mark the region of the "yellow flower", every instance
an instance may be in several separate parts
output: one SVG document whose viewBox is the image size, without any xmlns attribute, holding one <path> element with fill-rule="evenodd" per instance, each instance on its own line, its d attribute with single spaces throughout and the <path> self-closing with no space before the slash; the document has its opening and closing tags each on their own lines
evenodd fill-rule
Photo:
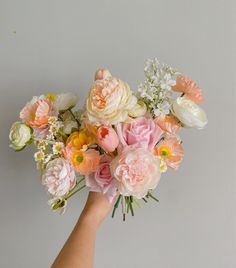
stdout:
<svg viewBox="0 0 236 268">
<path fill-rule="evenodd" d="M 56 99 L 57 95 L 55 94 L 50 93 L 46 95 L 46 99 L 53 101 Z"/>
<path fill-rule="evenodd" d="M 87 131 L 81 130 L 83 131 L 77 131 L 72 133 L 67 140 L 66 145 L 69 145 L 70 143 L 70 147 L 74 148 L 79 150 L 83 148 L 84 145 L 89 145 L 94 141 L 93 137 L 86 132 Z"/>
</svg>

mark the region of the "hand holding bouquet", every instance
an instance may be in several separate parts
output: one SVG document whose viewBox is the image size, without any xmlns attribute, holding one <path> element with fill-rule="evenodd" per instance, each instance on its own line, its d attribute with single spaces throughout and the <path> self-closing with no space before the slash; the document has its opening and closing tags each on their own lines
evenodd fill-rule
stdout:
<svg viewBox="0 0 236 268">
<path fill-rule="evenodd" d="M 31 99 L 20 112 L 20 121 L 13 124 L 10 133 L 11 147 L 17 151 L 21 151 L 29 144 L 34 144 L 37 150 L 34 155 L 37 167 L 41 172 L 42 183 L 45 187 L 50 197 L 49 203 L 53 210 L 64 212 L 69 198 L 87 186 L 90 191 L 99 192 L 105 195 L 110 202 L 116 198 L 112 217 L 121 203 L 123 218 L 128 213 L 134 214 L 134 205 L 140 207 L 140 200 L 147 202 L 148 198 L 158 201 L 152 192 L 157 186 L 162 173 L 166 172 L 168 167 L 177 170 L 181 163 L 184 155 L 182 142 L 177 133 L 183 127 L 203 128 L 207 123 L 206 113 L 196 104 L 203 101 L 201 90 L 191 78 L 182 75 L 169 66 L 160 63 L 155 59 L 147 61 L 144 71 L 146 80 L 139 86 L 137 94 L 133 92 L 127 83 L 112 76 L 108 70 L 102 69 L 98 70 L 95 75 L 95 81 L 91 87 L 83 109 L 75 109 L 79 98 L 71 93 L 42 95 Z"/>
</svg>

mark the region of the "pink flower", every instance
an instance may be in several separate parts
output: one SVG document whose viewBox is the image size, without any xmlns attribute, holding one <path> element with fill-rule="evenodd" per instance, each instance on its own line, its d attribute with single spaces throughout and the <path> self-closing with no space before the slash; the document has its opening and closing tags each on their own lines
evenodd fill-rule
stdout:
<svg viewBox="0 0 236 268">
<path fill-rule="evenodd" d="M 144 148 L 135 146 L 126 146 L 117 157 L 112 160 L 111 165 L 111 170 L 117 182 L 118 189 L 121 195 L 129 196 L 132 195 L 140 199 L 146 196 L 148 190 L 156 188 L 161 176 L 160 169 L 160 159 Z"/>
<path fill-rule="evenodd" d="M 157 126 L 151 118 L 142 117 L 134 119 L 131 123 L 122 123 L 117 125 L 117 133 L 119 137 L 121 145 L 124 146 L 130 145 L 137 144 L 142 147 L 150 150 L 153 149 L 156 144 L 159 140 L 163 132 L 159 126 Z"/>
<path fill-rule="evenodd" d="M 47 126 L 49 117 L 53 114 L 52 101 L 48 99 L 44 98 L 37 98 L 30 101 L 32 102 L 27 103 L 25 107 L 21 110 L 20 114 L 20 118 L 22 119 L 24 123 L 34 128 L 44 128 Z"/>
<path fill-rule="evenodd" d="M 88 176 L 86 176 L 86 184 L 90 189 L 90 191 L 97 192 L 104 194 L 108 199 L 111 203 L 116 195 L 117 189 L 113 175 L 111 173 L 110 167 L 110 163 L 112 159 L 111 157 L 104 155 L 101 159 L 100 163 L 98 166 L 96 171 Z"/>
<path fill-rule="evenodd" d="M 109 70 L 105 69 L 98 69 L 95 74 L 95 79 L 94 77 L 95 82 L 97 80 L 101 80 L 105 79 L 109 77 L 111 77 L 111 72 L 110 74 Z"/>
<path fill-rule="evenodd" d="M 179 166 L 183 159 L 184 153 L 183 147 L 179 141 L 175 136 L 167 136 L 156 146 L 154 150 L 154 154 L 158 155 L 161 159 L 162 158 L 165 163 L 169 166 L 175 170 L 178 169 Z"/>
<path fill-rule="evenodd" d="M 112 152 L 117 148 L 119 143 L 119 139 L 117 134 L 115 130 L 111 127 L 107 126 L 100 126 L 97 133 L 97 140 L 99 145 L 107 152 Z"/>
<path fill-rule="evenodd" d="M 176 134 L 177 132 L 181 126 L 180 122 L 179 121 L 175 116 L 171 115 L 167 115 L 164 117 L 158 117 L 154 120 L 157 125 L 164 131 L 172 134 Z"/>
<path fill-rule="evenodd" d="M 180 75 L 176 77 L 176 85 L 172 87 L 172 90 L 177 92 L 181 92 L 185 94 L 186 97 L 196 103 L 204 101 L 201 90 L 194 80 L 186 76 Z"/>
<path fill-rule="evenodd" d="M 42 177 L 42 184 L 45 185 L 48 192 L 55 197 L 61 197 L 68 193 L 75 186 L 76 182 L 76 178 L 75 173 L 69 162 L 62 158 L 56 158 L 48 163 L 45 170 L 44 171 Z"/>
</svg>

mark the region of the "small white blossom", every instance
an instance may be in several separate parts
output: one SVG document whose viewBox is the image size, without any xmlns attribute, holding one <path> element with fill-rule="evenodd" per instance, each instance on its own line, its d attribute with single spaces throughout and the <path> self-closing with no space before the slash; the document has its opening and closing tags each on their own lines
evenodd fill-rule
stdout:
<svg viewBox="0 0 236 268">
<path fill-rule="evenodd" d="M 165 160 L 161 159 L 160 164 L 160 171 L 161 173 L 165 173 L 167 170 L 167 164 L 163 161 Z"/>
<path fill-rule="evenodd" d="M 58 117 L 52 116 L 50 118 L 49 116 L 48 122 L 50 125 L 54 124 L 56 122 L 57 122 L 58 119 L 56 118 Z"/>
<path fill-rule="evenodd" d="M 56 142 L 53 146 L 53 153 L 56 154 L 60 153 L 61 151 L 64 147 L 64 143 L 62 142 Z"/>
<path fill-rule="evenodd" d="M 45 155 L 43 151 L 38 151 L 34 154 L 34 158 L 36 162 L 43 161 L 45 157 Z"/>
</svg>

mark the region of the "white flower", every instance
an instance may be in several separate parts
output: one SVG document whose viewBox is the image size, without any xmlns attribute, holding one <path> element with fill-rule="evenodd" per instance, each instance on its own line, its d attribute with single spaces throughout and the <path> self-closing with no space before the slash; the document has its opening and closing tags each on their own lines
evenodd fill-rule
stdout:
<svg viewBox="0 0 236 268">
<path fill-rule="evenodd" d="M 58 211 L 61 215 L 65 213 L 67 205 L 67 200 L 62 198 L 59 198 L 55 197 L 57 198 L 53 198 L 48 201 L 48 203 L 53 211 Z"/>
<path fill-rule="evenodd" d="M 147 112 L 147 108 L 145 103 L 143 101 L 139 100 L 134 107 L 134 108 L 129 111 L 129 116 L 134 117 L 134 118 L 137 117 L 141 117 Z"/>
<path fill-rule="evenodd" d="M 78 127 L 78 125 L 76 121 L 72 120 L 69 118 L 64 121 L 64 125 L 63 130 L 65 134 L 71 134 L 73 128 L 77 129 Z"/>
<path fill-rule="evenodd" d="M 57 111 L 65 111 L 72 108 L 77 105 L 78 100 L 78 96 L 75 95 L 71 93 L 63 93 L 58 95 L 57 95 L 56 99 L 54 103 L 54 106 Z"/>
<path fill-rule="evenodd" d="M 167 165 L 162 158 L 161 160 L 160 158 L 160 171 L 161 173 L 165 173 L 167 170 Z"/>
<path fill-rule="evenodd" d="M 198 106 L 197 104 L 190 100 L 184 97 L 179 97 L 173 102 L 172 107 L 172 111 L 175 116 L 182 122 L 184 126 L 189 127 L 201 129 L 205 127 L 207 123 L 207 118 L 206 114 L 203 109 Z"/>
<path fill-rule="evenodd" d="M 62 142 L 56 142 L 53 146 L 53 153 L 56 154 L 60 153 L 61 151 L 64 147 L 64 143 Z"/>
<path fill-rule="evenodd" d="M 48 144 L 49 143 L 45 140 L 41 140 L 37 142 L 37 148 L 40 150 L 45 150 Z"/>
<path fill-rule="evenodd" d="M 57 122 L 58 118 L 54 116 L 50 116 L 48 120 L 48 123 L 52 125 L 53 124 L 56 122 Z"/>
<path fill-rule="evenodd" d="M 15 122 L 12 126 L 10 131 L 9 138 L 11 142 L 11 143 L 10 147 L 16 150 L 20 150 L 24 148 L 26 145 L 31 139 L 32 132 L 30 128 L 24 124 L 20 122 Z"/>
<path fill-rule="evenodd" d="M 45 156 L 44 152 L 40 150 L 41 151 L 39 151 L 34 154 L 34 158 L 36 162 L 43 161 L 45 157 Z"/>
<path fill-rule="evenodd" d="M 48 163 L 42 175 L 42 183 L 50 194 L 55 197 L 61 197 L 68 193 L 76 184 L 76 179 L 75 172 L 71 165 L 70 166 L 69 162 L 62 158 L 56 158 Z"/>
</svg>

